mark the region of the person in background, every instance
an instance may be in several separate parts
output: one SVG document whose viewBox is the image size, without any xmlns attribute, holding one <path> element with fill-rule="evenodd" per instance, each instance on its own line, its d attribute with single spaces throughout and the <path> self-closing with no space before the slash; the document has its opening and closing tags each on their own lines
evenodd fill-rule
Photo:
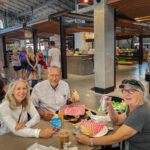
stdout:
<svg viewBox="0 0 150 150">
<path fill-rule="evenodd" d="M 27 82 L 23 80 L 18 80 L 14 82 L 12 82 L 9 86 L 8 91 L 6 94 L 5 99 L 0 106 L 0 120 L 1 124 L 0 129 L 0 135 L 2 135 L 11 132 L 15 135 L 25 137 L 36 137 L 36 138 L 40 137 L 47 138 L 53 135 L 55 132 L 54 130 L 49 128 L 43 129 L 32 129 L 31 127 L 38 123 L 40 121 L 40 117 L 33 104 L 32 103 L 32 102 L 29 95 L 29 88 Z M 28 114 L 29 114 L 31 118 L 29 121 L 28 118 Z"/>
<path fill-rule="evenodd" d="M 45 53 L 46 63 L 48 66 L 48 53 L 49 51 L 47 47 L 45 50 Z"/>
<path fill-rule="evenodd" d="M 28 81 L 30 73 L 32 72 L 33 78 L 35 80 L 37 80 L 37 76 L 36 75 L 37 71 L 38 57 L 36 56 L 35 55 L 32 49 L 32 47 L 28 47 L 27 50 L 26 61 L 27 59 L 27 65 L 26 80 Z"/>
<path fill-rule="evenodd" d="M 47 78 L 47 80 L 42 81 L 35 85 L 32 92 L 31 97 L 34 105 L 37 109 L 40 115 L 43 119 L 48 121 L 54 116 L 57 111 L 59 111 L 62 106 L 68 102 L 72 102 L 75 103 L 80 101 L 78 100 L 79 101 L 72 99 L 74 98 L 70 98 L 70 90 L 68 85 L 65 81 L 61 80 L 61 73 L 60 68 L 56 66 L 53 66 L 48 69 Z"/>
<path fill-rule="evenodd" d="M 38 79 L 41 80 L 42 79 L 41 76 L 42 73 L 44 68 L 44 56 L 41 50 L 39 50 L 38 55 Z"/>
<path fill-rule="evenodd" d="M 52 41 L 50 43 L 50 47 L 48 61 L 48 67 L 51 66 L 56 66 L 60 68 L 61 66 L 61 59 L 60 52 L 58 48 L 56 48 L 55 43 L 56 42 Z"/>
<path fill-rule="evenodd" d="M 21 79 L 21 74 L 20 76 L 21 70 L 21 64 L 17 50 L 13 50 L 13 55 L 11 56 L 12 64 L 13 68 L 15 72 L 15 78 L 19 78 L 20 77 Z"/>
<path fill-rule="evenodd" d="M 4 78 L 5 77 L 3 65 L 2 61 L 0 59 L 0 77 Z"/>
<path fill-rule="evenodd" d="M 2 79 L 0 77 L 0 105 L 4 99 L 5 93 L 6 93 L 5 89 L 5 85 Z"/>
<path fill-rule="evenodd" d="M 123 80 L 120 86 L 119 86 L 123 95 L 124 100 L 128 106 L 126 112 L 122 114 L 119 115 L 115 113 L 113 107 L 111 103 L 108 103 L 108 112 L 113 123 L 117 125 L 120 125 L 120 127 L 114 134 L 96 138 L 91 138 L 85 135 L 80 134 L 76 135 L 76 137 L 77 141 L 84 144 L 93 146 L 94 145 L 110 145 L 121 142 L 121 150 L 149 150 L 150 148 L 150 109 L 148 103 L 145 103 L 143 99 L 145 90 L 144 87 L 141 82 L 133 79 L 129 80 Z"/>
<path fill-rule="evenodd" d="M 21 77 L 23 78 L 25 76 L 26 72 L 27 64 L 26 55 L 27 53 L 25 47 L 22 47 L 22 49 L 19 53 L 19 57 L 21 62 L 21 69 L 22 67 L 21 72 Z"/>
</svg>

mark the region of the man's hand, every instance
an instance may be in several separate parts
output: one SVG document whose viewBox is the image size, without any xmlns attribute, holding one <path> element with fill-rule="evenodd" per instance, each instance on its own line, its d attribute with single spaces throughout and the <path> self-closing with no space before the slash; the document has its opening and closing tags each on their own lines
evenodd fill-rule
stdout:
<svg viewBox="0 0 150 150">
<path fill-rule="evenodd" d="M 16 125 L 15 129 L 17 130 L 25 128 L 27 126 L 22 122 L 18 122 L 20 123 L 16 123 Z"/>
<path fill-rule="evenodd" d="M 48 138 L 52 136 L 55 132 L 54 130 L 49 128 L 44 128 L 46 129 L 41 129 L 39 135 L 39 137 L 46 138 Z"/>
<path fill-rule="evenodd" d="M 54 114 L 53 112 L 47 111 L 48 112 L 43 112 L 43 115 L 42 116 L 44 120 L 49 121 L 53 118 Z"/>
</svg>

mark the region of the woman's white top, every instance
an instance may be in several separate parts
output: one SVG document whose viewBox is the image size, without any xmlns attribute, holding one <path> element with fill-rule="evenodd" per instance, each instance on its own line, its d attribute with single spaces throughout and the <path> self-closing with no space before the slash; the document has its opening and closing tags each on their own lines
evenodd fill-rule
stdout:
<svg viewBox="0 0 150 150">
<path fill-rule="evenodd" d="M 29 127 L 31 127 L 38 123 L 40 121 L 40 117 L 37 111 L 31 101 L 30 108 L 27 110 L 23 111 L 20 120 L 20 122 L 24 122 L 26 126 L 25 128 L 19 130 L 15 130 L 16 124 L 18 120 L 20 114 L 22 110 L 22 107 L 20 106 L 15 110 L 10 109 L 8 100 L 7 102 L 5 99 L 0 105 L 0 122 L 1 126 L 0 127 L 0 135 L 2 135 L 11 132 L 16 135 L 18 136 L 27 137 L 34 137 L 38 138 L 39 136 L 40 129 L 33 129 Z M 31 118 L 28 122 L 28 114 L 29 114 Z"/>
</svg>

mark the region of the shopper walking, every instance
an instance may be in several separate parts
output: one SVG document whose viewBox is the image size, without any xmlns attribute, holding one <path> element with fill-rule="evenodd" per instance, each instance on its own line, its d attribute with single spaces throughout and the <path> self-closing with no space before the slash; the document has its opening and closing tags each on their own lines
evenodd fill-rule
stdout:
<svg viewBox="0 0 150 150">
<path fill-rule="evenodd" d="M 41 77 L 44 67 L 44 56 L 41 50 L 38 52 L 38 79 L 41 80 L 42 78 Z"/>
<path fill-rule="evenodd" d="M 27 65 L 26 55 L 27 53 L 25 47 L 22 47 L 22 49 L 19 53 L 19 57 L 21 62 L 21 77 L 23 78 L 25 76 Z"/>
<path fill-rule="evenodd" d="M 60 68 L 61 66 L 61 61 L 60 52 L 58 48 L 56 48 L 55 43 L 54 41 L 51 41 L 50 44 L 49 56 L 48 61 L 48 67 L 52 66 L 56 66 Z"/>
<path fill-rule="evenodd" d="M 4 78 L 5 77 L 3 65 L 2 61 L 0 59 L 0 77 Z"/>
</svg>

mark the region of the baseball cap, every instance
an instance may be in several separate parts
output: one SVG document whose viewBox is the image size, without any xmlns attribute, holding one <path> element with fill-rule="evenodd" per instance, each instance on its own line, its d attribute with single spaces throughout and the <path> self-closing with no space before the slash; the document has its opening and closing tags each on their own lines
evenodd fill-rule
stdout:
<svg viewBox="0 0 150 150">
<path fill-rule="evenodd" d="M 144 92 L 145 90 L 145 89 L 142 83 L 141 82 L 134 79 L 130 79 L 130 80 L 125 79 L 125 81 L 124 79 L 119 87 L 120 88 L 124 88 L 125 85 L 129 86 L 129 87 L 138 91 Z"/>
</svg>

